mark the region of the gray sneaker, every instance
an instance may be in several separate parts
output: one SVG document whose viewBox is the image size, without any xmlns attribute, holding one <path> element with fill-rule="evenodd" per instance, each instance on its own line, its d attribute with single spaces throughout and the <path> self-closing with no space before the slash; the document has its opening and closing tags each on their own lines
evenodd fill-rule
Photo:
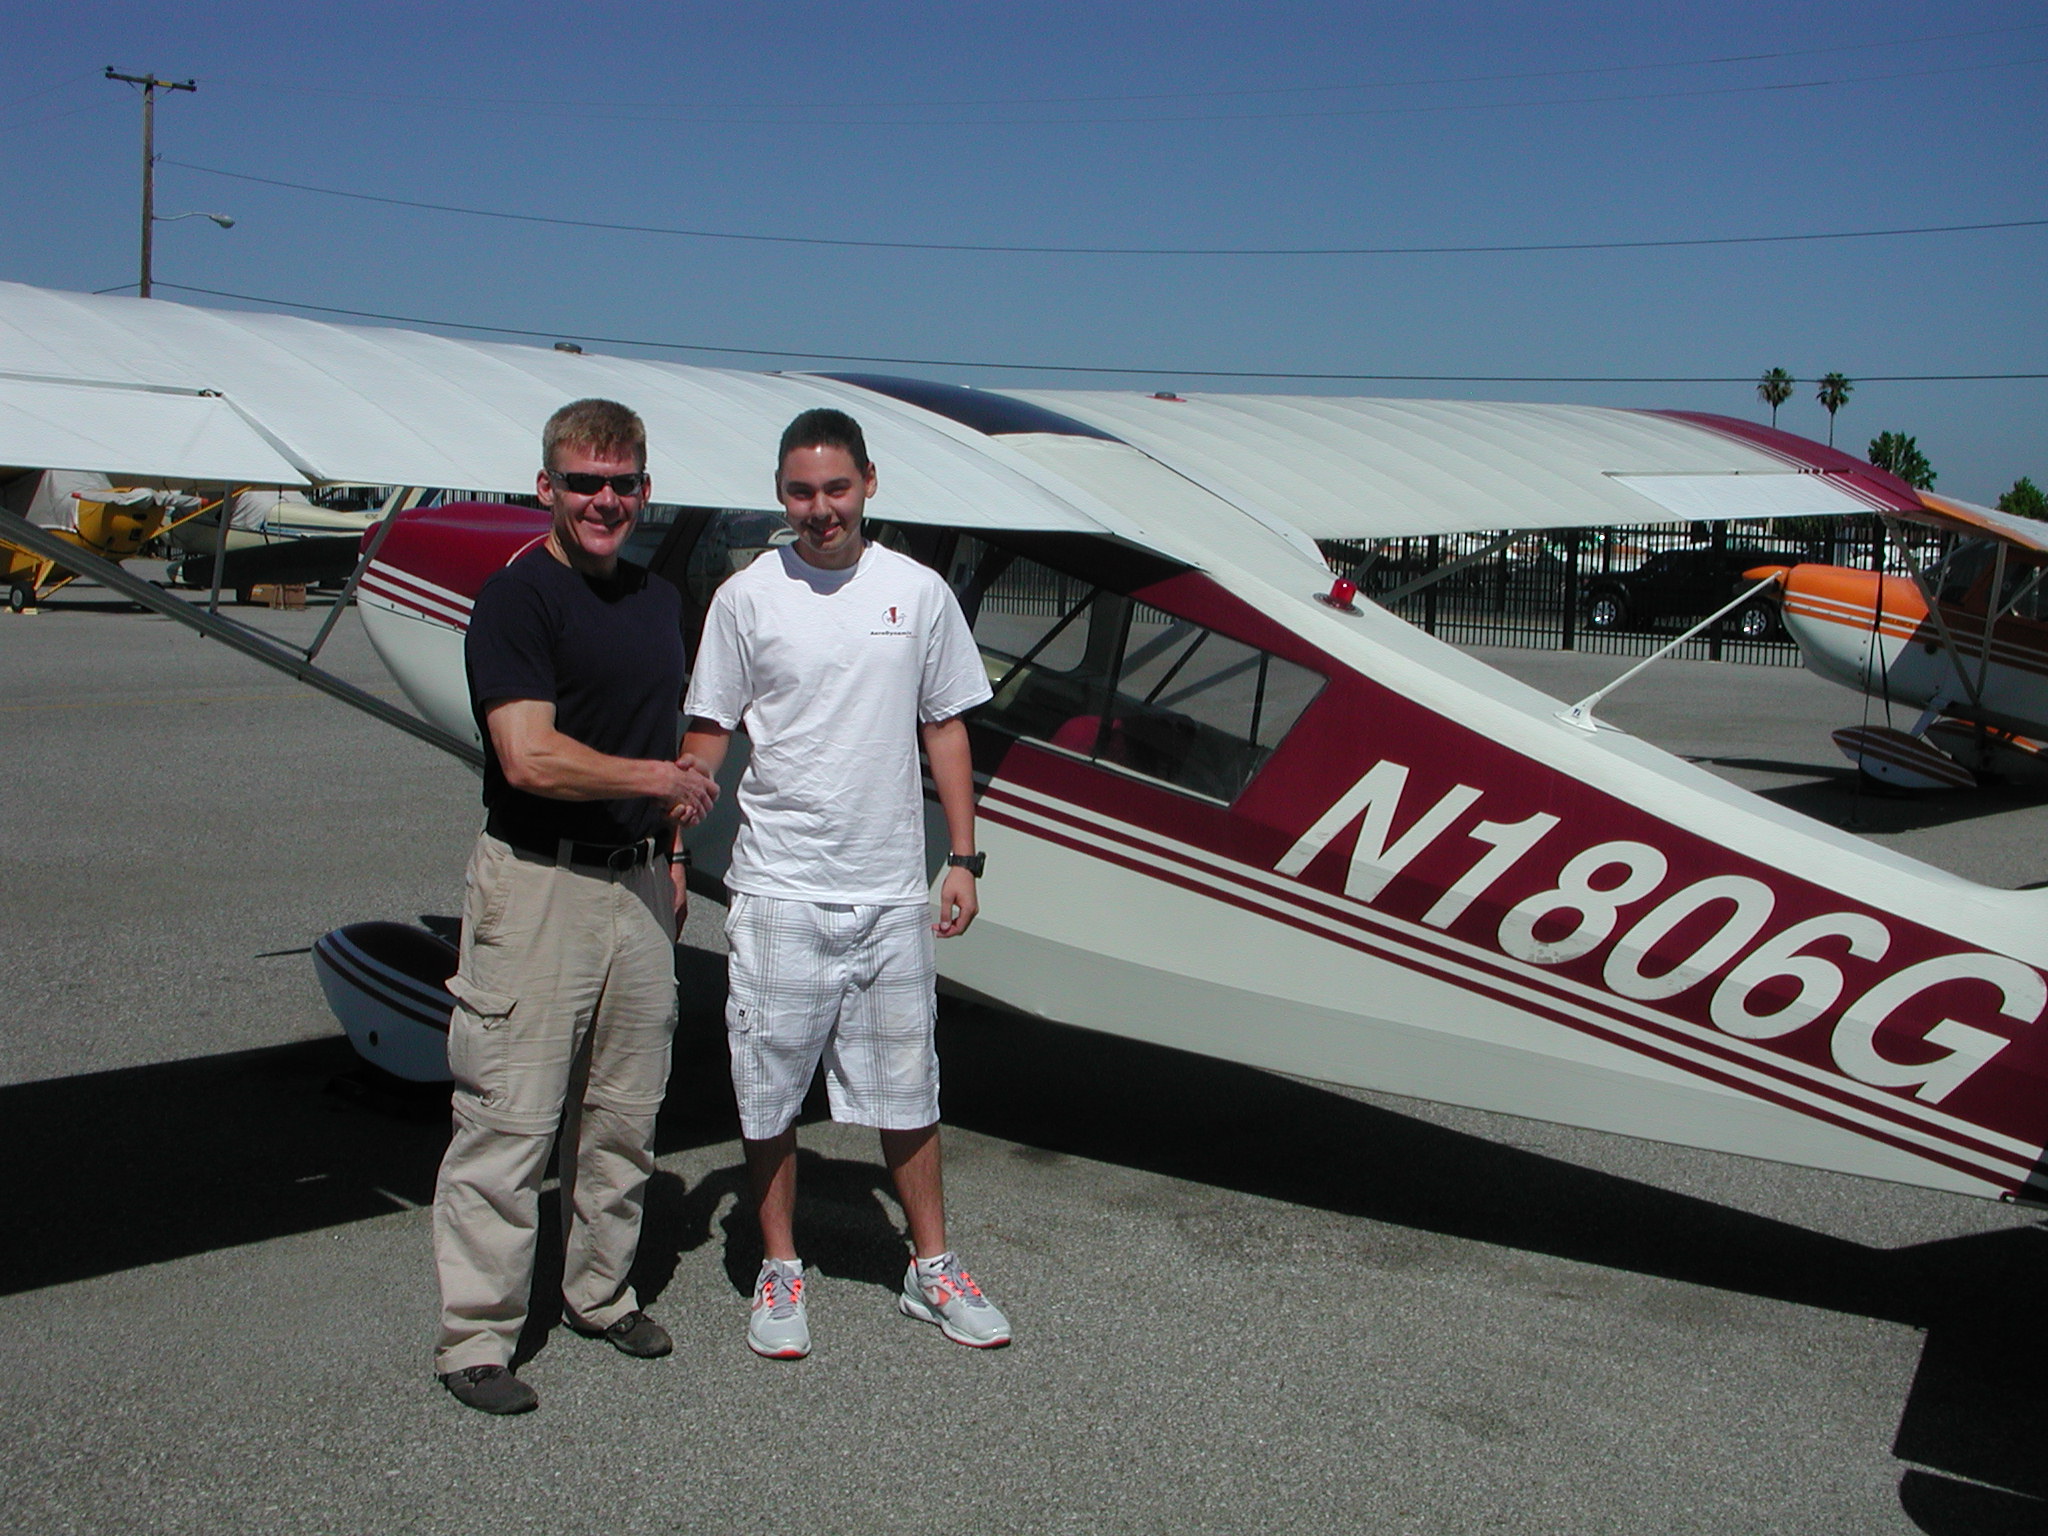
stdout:
<svg viewBox="0 0 2048 1536">
<path fill-rule="evenodd" d="M 772 1359 L 798 1359 L 810 1353 L 811 1345 L 804 1294 L 806 1281 L 801 1264 L 765 1259 L 755 1285 L 747 1333 L 747 1344 L 757 1354 Z"/>
<path fill-rule="evenodd" d="M 1010 1325 L 1002 1312 L 987 1299 L 954 1254 L 947 1253 L 933 1276 L 921 1277 L 915 1260 L 908 1267 L 899 1301 L 900 1310 L 909 1317 L 938 1325 L 946 1337 L 960 1344 L 978 1348 L 1006 1346 L 1011 1340 Z"/>
</svg>

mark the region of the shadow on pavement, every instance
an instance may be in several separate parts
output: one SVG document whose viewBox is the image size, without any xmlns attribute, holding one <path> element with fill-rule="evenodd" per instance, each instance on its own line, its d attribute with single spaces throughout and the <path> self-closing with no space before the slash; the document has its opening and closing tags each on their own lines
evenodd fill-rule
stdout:
<svg viewBox="0 0 2048 1536">
<path fill-rule="evenodd" d="M 2048 1281 L 2048 1232 L 2013 1229 L 1896 1250 L 1877 1249 L 1483 1139 L 1265 1072 L 950 1001 L 941 1019 L 948 1123 L 1045 1153 L 1063 1154 L 1402 1227 L 1918 1327 L 1929 1335 L 1895 1445 L 1901 1459 L 2036 1500 L 2048 1497 L 2048 1359 L 2037 1310 Z M 0 1155 L 12 1170 L 9 1242 L 0 1245 L 0 1293 L 12 1293 L 354 1221 L 429 1202 L 446 1131 L 445 1108 L 402 1115 L 327 1091 L 356 1067 L 346 1042 L 339 1038 L 0 1088 Z M 683 950 L 686 1010 L 657 1147 L 663 1153 L 736 1139 L 719 1011 L 688 1000 L 722 998 L 720 957 Z M 902 1254 L 879 1165 L 805 1157 L 805 1218 L 821 1261 L 846 1276 L 893 1286 Z M 685 1189 L 669 1174 L 653 1189 L 640 1280 L 655 1297 L 684 1253 L 703 1248 L 721 1225 L 724 1264 L 737 1292 L 749 1290 L 757 1251 L 740 1211 L 736 1166 Z M 1929 1531 L 1963 1530 L 1940 1514 L 1978 1496 L 1927 1476 L 1901 1485 L 1901 1499 Z"/>
</svg>

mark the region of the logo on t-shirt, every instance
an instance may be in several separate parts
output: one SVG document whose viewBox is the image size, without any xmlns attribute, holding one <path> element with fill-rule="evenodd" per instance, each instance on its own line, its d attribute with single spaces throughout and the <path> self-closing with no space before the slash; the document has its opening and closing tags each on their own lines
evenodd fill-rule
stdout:
<svg viewBox="0 0 2048 1536">
<path fill-rule="evenodd" d="M 871 635 L 908 637 L 910 633 L 909 624 L 909 615 L 897 605 L 890 605 L 881 616 L 886 627 L 870 630 Z"/>
</svg>

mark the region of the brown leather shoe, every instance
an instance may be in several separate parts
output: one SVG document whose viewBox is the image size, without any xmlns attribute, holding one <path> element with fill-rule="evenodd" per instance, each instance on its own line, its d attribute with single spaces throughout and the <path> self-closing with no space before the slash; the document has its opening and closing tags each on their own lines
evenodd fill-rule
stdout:
<svg viewBox="0 0 2048 1536">
<path fill-rule="evenodd" d="M 470 1367 L 439 1375 L 440 1383 L 459 1401 L 469 1407 L 491 1414 L 504 1415 L 523 1413 L 537 1408 L 539 1400 L 534 1390 L 505 1367 L 497 1364 Z"/>
<path fill-rule="evenodd" d="M 672 1351 L 673 1341 L 667 1330 L 641 1310 L 633 1310 L 603 1329 L 585 1329 L 572 1324 L 572 1330 L 586 1337 L 603 1339 L 624 1354 L 638 1358 L 648 1359 L 666 1356 Z"/>
</svg>

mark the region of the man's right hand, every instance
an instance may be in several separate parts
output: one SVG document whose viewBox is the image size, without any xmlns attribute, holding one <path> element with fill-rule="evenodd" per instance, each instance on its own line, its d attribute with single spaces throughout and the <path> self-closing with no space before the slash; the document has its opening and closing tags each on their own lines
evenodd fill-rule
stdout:
<svg viewBox="0 0 2048 1536">
<path fill-rule="evenodd" d="M 679 825 L 697 825 L 708 813 L 720 790 L 714 779 L 701 768 L 690 753 L 681 753 L 674 763 L 661 764 L 660 785 L 655 797 L 662 801 L 668 820 Z"/>
</svg>

